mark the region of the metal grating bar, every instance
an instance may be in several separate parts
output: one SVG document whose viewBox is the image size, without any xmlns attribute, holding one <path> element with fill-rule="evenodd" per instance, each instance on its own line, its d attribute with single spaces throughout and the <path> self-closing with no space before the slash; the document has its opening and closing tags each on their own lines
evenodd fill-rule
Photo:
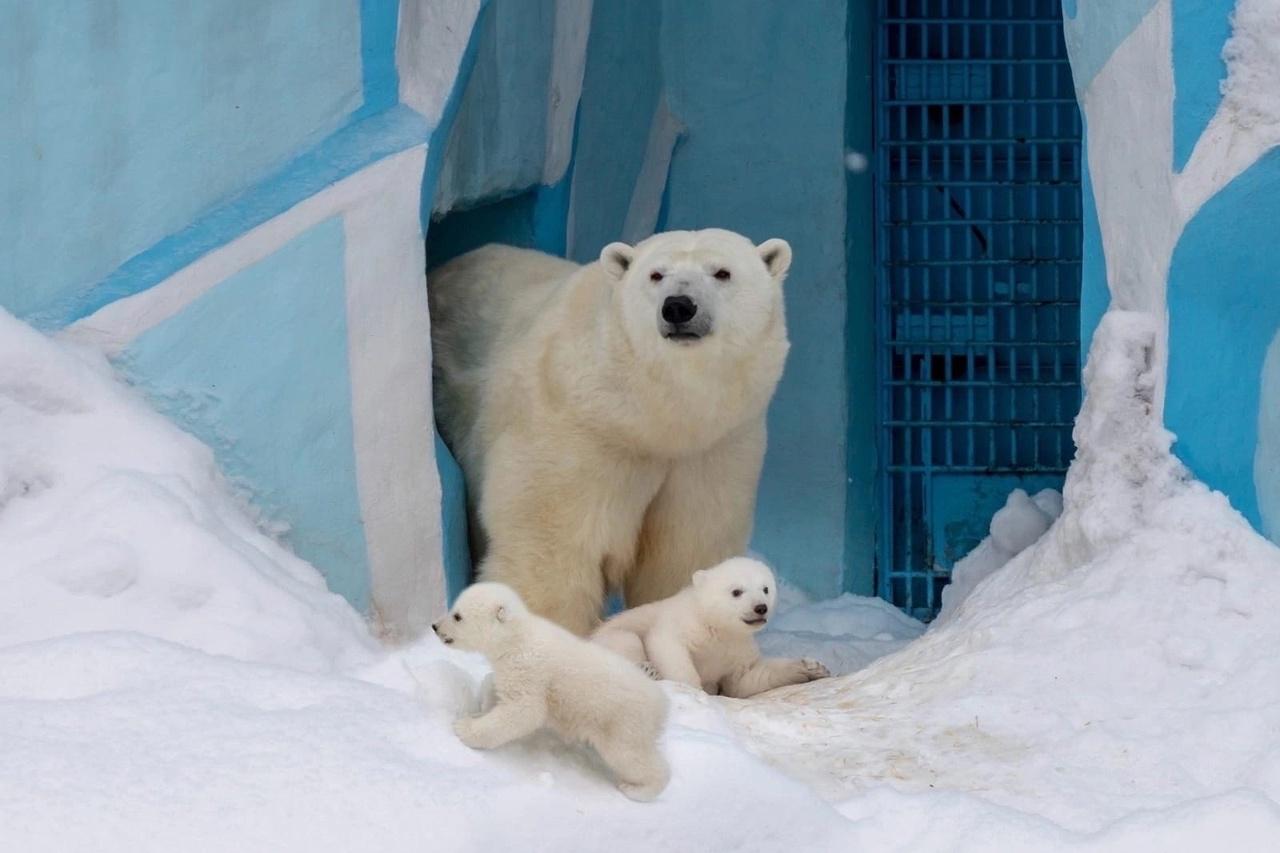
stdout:
<svg viewBox="0 0 1280 853">
<path fill-rule="evenodd" d="M 879 594 L 918 617 L 936 614 L 952 562 L 976 544 L 1010 487 L 1059 485 L 1074 451 L 1070 430 L 1080 402 L 1079 351 L 1081 126 L 1062 37 L 1060 0 L 878 0 L 876 99 L 876 232 L 881 511 L 877 564 Z"/>
</svg>

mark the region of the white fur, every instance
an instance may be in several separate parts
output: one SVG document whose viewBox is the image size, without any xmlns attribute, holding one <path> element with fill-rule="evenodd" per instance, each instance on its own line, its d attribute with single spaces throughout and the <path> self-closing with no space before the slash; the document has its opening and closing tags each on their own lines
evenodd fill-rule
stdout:
<svg viewBox="0 0 1280 853">
<path fill-rule="evenodd" d="M 493 668 L 496 705 L 482 716 L 458 719 L 454 732 L 471 748 L 488 749 L 499 747 L 546 727 L 567 740 L 591 745 L 617 777 L 620 790 L 633 799 L 647 801 L 659 795 L 669 780 L 669 768 L 657 744 L 667 716 L 667 701 L 662 689 L 617 655 L 580 639 L 555 624 L 528 611 L 517 593 L 503 584 L 477 583 L 464 591 L 449 614 L 432 627 L 444 643 L 486 655 Z"/>
<path fill-rule="evenodd" d="M 473 549 L 482 579 L 506 582 L 518 591 L 532 610 L 583 636 L 598 624 L 607 589 L 621 589 L 630 605 L 655 601 L 679 591 L 696 570 L 746 550 L 765 445 L 765 412 L 783 368 L 788 347 L 781 287 L 792 257 L 787 243 L 776 239 L 757 245 L 727 230 L 661 233 L 633 247 L 618 242 L 605 247 L 598 262 L 581 266 L 540 253 L 489 245 L 454 260 L 430 276 L 437 411 L 442 432 L 465 472 L 472 512 Z M 698 305 L 697 323 L 710 333 L 694 341 L 669 338 L 660 313 L 668 296 L 687 296 Z"/>
<path fill-rule="evenodd" d="M 668 599 L 628 610 L 606 621 L 592 637 L 594 642 L 616 651 L 651 674 L 717 694 L 743 699 L 780 686 L 803 683 L 831 675 L 825 666 L 811 659 L 761 658 L 753 635 L 764 626 L 775 605 L 776 581 L 766 565 L 748 558 L 734 558 L 694 574 L 691 585 Z"/>
</svg>

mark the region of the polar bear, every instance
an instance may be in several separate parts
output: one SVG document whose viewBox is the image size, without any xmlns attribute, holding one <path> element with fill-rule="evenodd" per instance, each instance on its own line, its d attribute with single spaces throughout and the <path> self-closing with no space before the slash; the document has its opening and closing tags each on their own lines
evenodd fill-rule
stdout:
<svg viewBox="0 0 1280 853">
<path fill-rule="evenodd" d="M 592 641 L 617 652 L 653 676 L 678 681 L 713 694 L 745 699 L 780 686 L 804 683 L 831 675 L 822 663 L 808 659 L 762 658 L 753 637 L 766 624 L 776 596 L 776 582 L 769 568 L 756 560 L 738 557 L 694 573 L 691 585 L 672 597 L 620 613 L 605 622 L 593 635 Z"/>
<path fill-rule="evenodd" d="M 655 601 L 679 591 L 696 570 L 746 550 L 765 445 L 765 414 L 789 349 L 781 288 L 791 261 L 790 245 L 777 238 L 755 245 L 739 234 L 713 229 L 658 234 L 634 246 L 614 242 L 603 249 L 598 261 L 582 266 L 533 251 L 490 245 L 455 259 L 430 275 L 437 419 L 443 436 L 460 461 L 469 494 L 474 551 L 481 579 L 505 582 L 517 590 L 532 610 L 583 636 L 598 624 L 607 591 L 620 591 L 630 606 Z"/>
<path fill-rule="evenodd" d="M 518 595 L 507 585 L 477 582 L 462 593 L 449 614 L 431 627 L 444 644 L 484 654 L 493 666 L 496 705 L 482 716 L 459 719 L 454 731 L 467 746 L 480 749 L 497 748 L 546 726 L 566 740 L 591 745 L 617 777 L 620 790 L 633 800 L 650 801 L 665 788 L 671 772 L 657 744 L 667 716 L 668 702 L 661 688 L 622 658 L 571 634 L 559 626 L 528 611 Z"/>
</svg>

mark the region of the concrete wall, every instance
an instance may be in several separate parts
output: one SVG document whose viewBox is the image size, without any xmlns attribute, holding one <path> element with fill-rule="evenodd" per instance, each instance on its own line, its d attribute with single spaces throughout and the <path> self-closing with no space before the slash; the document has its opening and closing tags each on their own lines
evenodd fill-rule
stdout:
<svg viewBox="0 0 1280 853">
<path fill-rule="evenodd" d="M 1167 320 L 1166 338 L 1155 366 L 1162 376 L 1160 400 L 1167 425 L 1177 435 L 1176 451 L 1200 479 L 1223 491 L 1252 523 L 1280 542 L 1280 287 L 1280 244 L 1274 237 L 1280 211 L 1280 93 L 1280 16 L 1271 0 L 1142 0 L 1130 3 L 1077 0 L 1065 4 L 1067 31 L 1077 89 L 1085 115 L 1090 181 L 1086 210 L 1083 334 L 1086 339 L 1107 305 L 1148 311 Z"/>
</svg>

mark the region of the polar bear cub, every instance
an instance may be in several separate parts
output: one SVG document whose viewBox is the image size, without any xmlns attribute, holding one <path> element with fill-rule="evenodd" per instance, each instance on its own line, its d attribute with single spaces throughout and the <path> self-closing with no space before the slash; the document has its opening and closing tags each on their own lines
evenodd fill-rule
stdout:
<svg viewBox="0 0 1280 853">
<path fill-rule="evenodd" d="M 513 589 L 498 583 L 476 583 L 463 592 L 448 615 L 432 627 L 444 644 L 486 655 L 493 668 L 496 705 L 482 716 L 459 719 L 454 731 L 467 746 L 480 749 L 497 748 L 546 727 L 567 740 L 590 744 L 617 777 L 620 790 L 630 798 L 648 802 L 666 787 L 671 772 L 657 744 L 667 716 L 667 698 L 660 687 L 617 655 L 579 638 L 559 626 L 530 612 Z"/>
<path fill-rule="evenodd" d="M 753 637 L 767 622 L 776 597 L 776 582 L 769 568 L 756 560 L 738 557 L 694 573 L 691 585 L 669 598 L 628 610 L 608 620 L 593 634 L 592 641 L 612 649 L 657 677 L 681 682 L 709 693 L 744 699 L 777 687 L 807 682 L 831 675 L 819 661 L 803 659 L 762 658 Z"/>
</svg>

